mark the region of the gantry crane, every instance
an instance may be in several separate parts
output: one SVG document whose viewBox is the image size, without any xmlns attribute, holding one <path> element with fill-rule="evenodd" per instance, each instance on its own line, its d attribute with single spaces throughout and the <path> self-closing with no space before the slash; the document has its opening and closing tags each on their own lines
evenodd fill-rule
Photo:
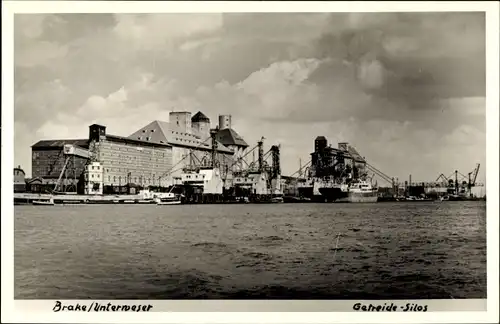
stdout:
<svg viewBox="0 0 500 324">
<path fill-rule="evenodd" d="M 473 188 L 476 184 L 476 182 L 480 166 L 480 163 L 477 163 L 476 167 L 473 171 L 468 173 L 468 187 L 469 195 L 472 195 L 472 186 Z M 472 179 L 471 177 L 472 174 Z"/>
<path fill-rule="evenodd" d="M 89 159 L 91 153 L 87 150 L 71 144 L 66 144 L 63 148 L 62 153 L 65 158 L 65 162 L 62 168 L 54 188 L 53 192 L 55 193 L 59 190 L 63 189 L 63 177 L 67 177 L 67 170 L 73 169 L 74 182 L 73 183 L 75 186 L 75 192 L 76 190 L 77 177 L 76 170 L 75 157 L 80 157 L 85 159 Z"/>
</svg>

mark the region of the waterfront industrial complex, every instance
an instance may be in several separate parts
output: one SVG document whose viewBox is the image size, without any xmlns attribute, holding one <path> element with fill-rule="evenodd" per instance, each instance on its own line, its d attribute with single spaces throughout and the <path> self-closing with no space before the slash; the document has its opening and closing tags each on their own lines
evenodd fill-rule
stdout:
<svg viewBox="0 0 500 324">
<path fill-rule="evenodd" d="M 369 164 L 355 148 L 347 143 L 338 143 L 337 147 L 332 147 L 324 136 L 318 136 L 314 141 L 314 149 L 309 160 L 290 176 L 281 175 L 280 145 L 273 145 L 265 152 L 263 138 L 251 147 L 232 126 L 232 115 L 219 115 L 216 127 L 212 126 L 209 118 L 202 112 L 175 111 L 170 113 L 168 122 L 156 120 L 136 130 L 126 137 L 111 135 L 105 125 L 94 124 L 89 126 L 89 137 L 84 139 L 67 139 L 41 140 L 32 145 L 32 179 L 26 179 L 20 166 L 14 169 L 14 203 L 36 203 L 45 198 L 52 205 L 54 201 L 65 203 L 105 202 L 110 203 L 157 203 L 274 202 L 374 202 L 388 200 L 411 200 L 446 199 L 457 200 L 485 198 L 484 187 L 476 182 L 480 164 L 466 176 L 456 171 L 449 176 L 441 174 L 436 181 L 429 183 L 416 183 L 409 180 L 401 183 Z M 387 185 L 379 187 L 378 180 Z"/>
</svg>

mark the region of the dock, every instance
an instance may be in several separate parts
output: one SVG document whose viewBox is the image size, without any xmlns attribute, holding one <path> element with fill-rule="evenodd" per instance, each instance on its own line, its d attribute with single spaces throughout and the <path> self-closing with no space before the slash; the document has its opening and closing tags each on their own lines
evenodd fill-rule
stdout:
<svg viewBox="0 0 500 324">
<path fill-rule="evenodd" d="M 45 194 L 23 193 L 14 193 L 14 205 L 32 204 L 33 201 L 54 199 L 53 200 L 55 204 L 115 204 L 138 203 L 143 203 L 144 199 L 142 195 L 79 195 L 75 194 L 67 195 L 63 194 L 57 195 Z"/>
</svg>

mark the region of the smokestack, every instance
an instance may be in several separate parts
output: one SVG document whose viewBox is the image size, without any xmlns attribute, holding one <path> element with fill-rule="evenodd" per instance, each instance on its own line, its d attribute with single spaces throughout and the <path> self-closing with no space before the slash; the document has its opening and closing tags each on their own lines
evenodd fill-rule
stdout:
<svg viewBox="0 0 500 324">
<path fill-rule="evenodd" d="M 231 128 L 231 115 L 219 115 L 219 129 L 222 129 Z"/>
</svg>

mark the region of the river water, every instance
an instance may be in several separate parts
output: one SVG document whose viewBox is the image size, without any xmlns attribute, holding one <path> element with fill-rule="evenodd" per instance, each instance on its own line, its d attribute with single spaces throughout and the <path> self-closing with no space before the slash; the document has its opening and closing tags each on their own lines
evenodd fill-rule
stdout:
<svg viewBox="0 0 500 324">
<path fill-rule="evenodd" d="M 407 202 L 401 203 L 356 204 L 188 205 L 169 206 L 143 205 L 21 206 L 15 206 L 15 298 L 22 299 L 337 299 L 486 298 L 486 202 Z"/>
</svg>

